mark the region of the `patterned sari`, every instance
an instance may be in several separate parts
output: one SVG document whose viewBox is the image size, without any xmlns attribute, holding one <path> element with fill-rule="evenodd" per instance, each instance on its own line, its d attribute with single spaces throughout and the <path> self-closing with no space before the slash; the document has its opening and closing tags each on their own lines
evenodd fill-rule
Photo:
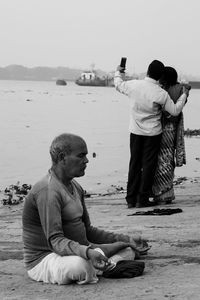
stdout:
<svg viewBox="0 0 200 300">
<path fill-rule="evenodd" d="M 163 112 L 162 122 L 163 128 L 160 151 L 158 156 L 158 160 L 157 167 L 152 188 L 153 195 L 155 201 L 162 202 L 171 203 L 175 198 L 173 184 L 175 166 L 179 167 L 186 163 L 186 158 L 184 138 L 184 130 L 183 113 L 176 117 L 172 117 L 167 112 Z M 177 84 L 167 89 L 170 96 L 175 103 L 182 93 L 182 88 L 181 84 Z"/>
</svg>

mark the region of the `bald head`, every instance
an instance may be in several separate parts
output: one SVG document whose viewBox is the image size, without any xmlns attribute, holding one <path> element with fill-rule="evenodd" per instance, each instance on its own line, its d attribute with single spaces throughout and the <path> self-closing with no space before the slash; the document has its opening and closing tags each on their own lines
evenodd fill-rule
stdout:
<svg viewBox="0 0 200 300">
<path fill-rule="evenodd" d="M 50 147 L 50 153 L 52 161 L 55 164 L 57 164 L 60 159 L 61 155 L 61 154 L 70 155 L 75 148 L 82 144 L 86 145 L 85 141 L 79 136 L 72 134 L 68 133 L 64 133 L 54 138 Z"/>
</svg>

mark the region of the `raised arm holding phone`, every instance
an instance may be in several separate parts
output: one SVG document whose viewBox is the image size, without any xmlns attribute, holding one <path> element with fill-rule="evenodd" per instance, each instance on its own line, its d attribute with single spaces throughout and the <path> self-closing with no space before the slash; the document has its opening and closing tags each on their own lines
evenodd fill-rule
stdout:
<svg viewBox="0 0 200 300">
<path fill-rule="evenodd" d="M 147 207 L 155 205 L 156 203 L 149 200 L 151 193 L 152 186 L 157 164 L 158 154 L 160 147 L 160 143 L 162 135 L 162 126 L 161 121 L 162 111 L 165 110 L 175 117 L 183 110 L 188 94 L 188 90 L 184 88 L 182 94 L 175 104 L 167 92 L 159 86 L 159 81 L 163 74 L 165 69 L 164 64 L 157 60 L 153 60 L 148 67 L 146 77 L 141 80 L 124 80 L 124 73 L 125 67 L 123 64 L 118 66 L 115 73 L 114 82 L 117 91 L 128 96 L 130 101 L 130 120 L 129 124 L 130 140 L 130 157 L 126 199 L 128 208 L 138 207 Z"/>
</svg>

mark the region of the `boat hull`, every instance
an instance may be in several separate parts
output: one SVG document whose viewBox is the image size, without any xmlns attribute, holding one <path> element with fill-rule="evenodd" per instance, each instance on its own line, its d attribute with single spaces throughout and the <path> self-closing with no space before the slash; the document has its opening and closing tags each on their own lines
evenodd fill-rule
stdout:
<svg viewBox="0 0 200 300">
<path fill-rule="evenodd" d="M 107 86 L 106 81 L 107 80 L 86 80 L 78 79 L 74 82 L 78 85 L 83 86 Z"/>
<path fill-rule="evenodd" d="M 114 82 L 113 79 L 107 78 L 105 79 L 95 79 L 91 80 L 85 79 L 87 80 L 79 79 L 78 79 L 74 82 L 78 85 L 83 86 L 94 86 L 98 87 L 97 86 L 101 87 L 105 86 L 106 87 L 112 87 L 114 86 Z"/>
<path fill-rule="evenodd" d="M 65 86 L 67 85 L 66 81 L 62 79 L 59 79 L 56 81 L 56 85 L 60 85 Z"/>
</svg>

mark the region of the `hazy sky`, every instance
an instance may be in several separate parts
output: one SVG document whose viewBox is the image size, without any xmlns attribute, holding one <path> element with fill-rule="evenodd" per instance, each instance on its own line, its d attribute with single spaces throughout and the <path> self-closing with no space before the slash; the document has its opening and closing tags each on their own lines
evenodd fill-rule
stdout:
<svg viewBox="0 0 200 300">
<path fill-rule="evenodd" d="M 154 59 L 158 59 L 169 65 L 176 67 L 179 72 L 195 75 L 200 75 L 200 0 L 194 0 L 79 0 L 0 0 L 0 68 L 12 64 L 19 64 L 29 67 L 40 66 L 60 66 L 82 68 L 88 68 L 94 62 L 95 67 L 108 71 L 115 69 L 120 60 L 121 56 L 127 56 L 127 63 L 128 71 L 135 72 L 145 72 L 149 63 Z"/>
</svg>

